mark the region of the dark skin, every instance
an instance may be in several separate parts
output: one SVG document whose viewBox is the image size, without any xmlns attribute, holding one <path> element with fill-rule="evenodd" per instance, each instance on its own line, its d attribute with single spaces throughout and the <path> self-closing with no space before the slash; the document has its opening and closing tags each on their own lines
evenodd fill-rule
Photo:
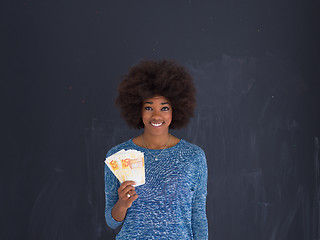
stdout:
<svg viewBox="0 0 320 240">
<path fill-rule="evenodd" d="M 169 126 L 171 122 L 172 118 L 172 108 L 169 101 L 165 98 L 161 96 L 154 96 L 153 98 L 147 99 L 143 102 L 142 107 L 142 118 L 144 125 L 144 133 L 141 135 L 133 139 L 134 144 L 144 148 L 146 147 L 149 149 L 163 149 L 164 147 L 168 148 L 172 147 L 177 144 L 181 140 L 169 134 Z M 131 207 L 133 202 L 138 198 L 134 187 L 135 183 L 132 181 L 124 181 L 120 186 L 118 190 L 118 195 L 119 199 L 113 208 L 111 212 L 112 216 L 116 221 L 120 222 L 124 220 L 126 215 L 127 210 Z"/>
<path fill-rule="evenodd" d="M 113 208 L 111 212 L 112 216 L 116 221 L 120 222 L 124 220 L 128 207 L 129 209 L 134 201 L 138 198 L 138 196 L 135 191 L 135 189 L 132 185 L 136 184 L 135 183 L 134 181 L 124 181 L 120 186 L 118 190 L 118 194 L 119 198 L 117 202 Z M 131 197 L 128 197 L 127 194 L 130 194 Z"/>
</svg>

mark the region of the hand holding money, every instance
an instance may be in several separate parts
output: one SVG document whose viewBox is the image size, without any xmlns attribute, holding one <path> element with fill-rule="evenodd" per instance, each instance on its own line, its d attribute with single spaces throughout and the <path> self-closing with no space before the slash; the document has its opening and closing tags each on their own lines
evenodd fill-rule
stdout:
<svg viewBox="0 0 320 240">
<path fill-rule="evenodd" d="M 111 214 L 114 219 L 119 222 L 123 221 L 126 215 L 127 209 L 131 207 L 133 202 L 138 198 L 134 186 L 138 186 L 145 183 L 145 172 L 144 155 L 142 152 L 135 150 L 122 150 L 106 158 L 105 163 L 117 178 L 121 184 L 118 190 L 118 195 L 119 199 L 115 205 L 112 209 Z"/>
<path fill-rule="evenodd" d="M 127 210 L 127 209 L 131 207 L 133 202 L 134 201 L 139 197 L 136 193 L 135 188 L 131 185 L 133 185 L 137 184 L 133 181 L 124 181 L 120 186 L 118 190 L 118 196 L 119 198 L 117 202 L 113 208 L 111 213 L 113 218 L 117 221 L 120 222 L 124 220 Z"/>
<path fill-rule="evenodd" d="M 128 208 L 131 207 L 133 201 L 137 199 L 138 197 L 137 193 L 136 195 L 135 187 L 131 186 L 135 184 L 135 182 L 133 181 L 124 181 L 120 186 L 118 190 L 118 194 L 120 203 L 124 208 Z"/>
</svg>

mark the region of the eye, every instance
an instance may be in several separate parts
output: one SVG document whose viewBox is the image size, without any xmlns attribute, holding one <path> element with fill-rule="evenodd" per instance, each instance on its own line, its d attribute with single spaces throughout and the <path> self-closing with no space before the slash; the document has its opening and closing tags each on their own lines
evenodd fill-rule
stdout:
<svg viewBox="0 0 320 240">
<path fill-rule="evenodd" d="M 163 106 L 162 111 L 169 111 L 170 110 L 169 107 L 164 107 Z"/>
<path fill-rule="evenodd" d="M 153 109 L 151 107 L 147 106 L 145 108 L 146 111 L 151 111 Z"/>
</svg>

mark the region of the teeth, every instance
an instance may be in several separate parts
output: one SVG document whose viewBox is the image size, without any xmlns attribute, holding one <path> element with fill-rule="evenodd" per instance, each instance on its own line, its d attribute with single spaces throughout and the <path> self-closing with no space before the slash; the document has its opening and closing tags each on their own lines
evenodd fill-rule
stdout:
<svg viewBox="0 0 320 240">
<path fill-rule="evenodd" d="M 158 127 L 163 124 L 161 123 L 151 123 L 153 126 Z"/>
</svg>

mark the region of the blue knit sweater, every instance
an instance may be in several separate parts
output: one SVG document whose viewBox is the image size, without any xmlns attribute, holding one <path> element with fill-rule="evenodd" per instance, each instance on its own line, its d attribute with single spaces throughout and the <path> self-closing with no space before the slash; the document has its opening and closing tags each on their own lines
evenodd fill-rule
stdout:
<svg viewBox="0 0 320 240">
<path fill-rule="evenodd" d="M 180 142 L 174 146 L 163 151 L 157 160 L 144 148 L 137 146 L 131 139 L 114 147 L 107 153 L 107 157 L 123 149 L 134 149 L 144 153 L 145 161 L 145 174 L 146 184 L 136 187 L 136 191 L 139 196 L 128 210 L 124 221 L 118 222 L 112 218 L 111 213 L 112 208 L 118 200 L 118 189 L 121 184 L 105 164 L 105 197 L 106 201 L 105 216 L 107 224 L 114 229 L 122 225 L 121 229 L 116 238 L 117 239 L 198 239 L 204 240 L 208 238 L 208 227 L 206 215 L 207 173 L 207 165 L 204 151 L 199 147 L 184 140 L 180 140 Z M 153 150 L 148 150 L 156 157 L 162 150 Z"/>
</svg>

